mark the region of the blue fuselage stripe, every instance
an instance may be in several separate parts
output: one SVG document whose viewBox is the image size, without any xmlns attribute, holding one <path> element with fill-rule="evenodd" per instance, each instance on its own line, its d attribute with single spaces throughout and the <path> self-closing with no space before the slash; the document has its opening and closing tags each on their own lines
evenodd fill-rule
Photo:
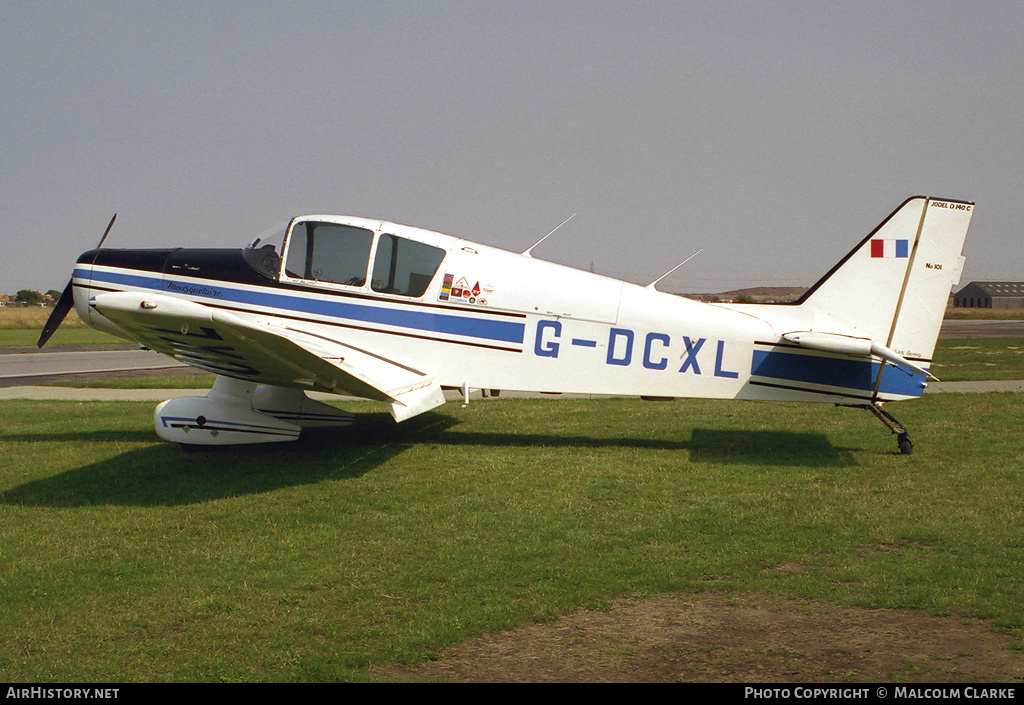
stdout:
<svg viewBox="0 0 1024 705">
<path fill-rule="evenodd" d="M 751 375 L 792 382 L 858 390 L 873 394 L 881 363 L 877 361 L 857 360 L 772 351 L 754 350 L 751 369 Z M 920 397 L 923 392 L 925 376 L 920 374 L 908 374 L 887 364 L 878 393 Z"/>
<path fill-rule="evenodd" d="M 269 292 L 228 287 L 219 282 L 203 283 L 116 272 L 82 269 L 75 269 L 74 276 L 108 284 L 148 289 L 158 293 L 186 293 L 215 302 L 259 306 L 295 313 L 301 313 L 443 334 L 463 336 L 501 342 L 522 344 L 525 337 L 525 323 L 513 321 L 482 319 L 437 312 L 360 304 L 340 300 L 336 297 L 322 298 L 309 298 Z"/>
</svg>

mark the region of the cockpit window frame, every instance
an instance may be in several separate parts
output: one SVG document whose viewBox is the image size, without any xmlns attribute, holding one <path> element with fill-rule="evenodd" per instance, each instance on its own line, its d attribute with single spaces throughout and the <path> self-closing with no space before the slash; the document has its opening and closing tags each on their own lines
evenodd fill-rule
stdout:
<svg viewBox="0 0 1024 705">
<path fill-rule="evenodd" d="M 280 261 L 279 282 L 322 288 L 355 291 L 402 300 L 421 300 L 428 295 L 449 254 L 448 249 L 441 244 L 409 236 L 400 226 L 380 221 L 368 221 L 358 218 L 334 218 L 322 215 L 294 217 L 286 229 Z M 340 282 L 313 275 L 313 264 L 309 259 L 310 253 L 304 230 L 311 224 L 316 228 L 324 226 L 368 232 L 371 237 L 365 272 L 360 271 L 358 284 L 350 279 Z M 379 255 L 391 258 L 386 285 L 373 281 Z M 304 248 L 301 271 L 296 270 L 299 255 L 292 250 L 297 246 Z M 400 264 L 395 265 L 395 242 L 399 242 L 397 259 Z M 313 253 L 314 259 L 318 248 L 314 239 Z M 413 247 L 401 248 L 402 240 Z M 418 271 L 433 266 L 433 272 Z M 298 234 L 301 226 L 304 234 Z"/>
<path fill-rule="evenodd" d="M 387 229 L 378 234 L 373 254 L 370 279 L 370 289 L 376 293 L 402 297 L 409 299 L 422 299 L 429 290 L 448 254 L 446 249 L 392 232 Z M 417 270 L 424 267 L 433 269 L 429 273 Z M 385 246 L 387 250 L 387 262 L 383 260 Z"/>
<path fill-rule="evenodd" d="M 366 289 L 370 265 L 377 234 L 374 229 L 364 226 L 315 217 L 300 217 L 293 220 L 289 225 L 285 239 L 279 281 L 330 288 Z M 344 242 L 341 237 L 365 233 L 365 241 L 360 244 L 354 240 Z M 313 230 L 313 247 L 309 247 L 309 229 Z M 332 239 L 321 239 L 319 250 L 316 237 L 326 235 Z M 346 249 L 355 252 L 358 257 L 347 257 Z M 301 255 L 295 252 L 296 245 L 303 248 Z M 301 256 L 301 272 L 295 269 Z M 302 238 L 301 245 L 297 240 L 298 236 Z M 301 226 L 302 236 L 297 234 Z M 357 263 L 362 262 L 361 268 Z"/>
</svg>

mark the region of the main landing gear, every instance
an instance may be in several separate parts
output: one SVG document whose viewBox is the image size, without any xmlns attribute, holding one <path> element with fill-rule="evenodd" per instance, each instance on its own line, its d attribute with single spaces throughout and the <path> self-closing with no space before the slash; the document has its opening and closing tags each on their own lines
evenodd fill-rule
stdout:
<svg viewBox="0 0 1024 705">
<path fill-rule="evenodd" d="M 869 410 L 894 434 L 897 436 L 897 443 L 900 453 L 904 455 L 910 455 L 913 451 L 913 444 L 905 427 L 891 414 L 883 409 L 880 402 L 872 402 L 871 404 L 857 405 L 850 405 L 854 408 L 860 408 Z"/>
</svg>

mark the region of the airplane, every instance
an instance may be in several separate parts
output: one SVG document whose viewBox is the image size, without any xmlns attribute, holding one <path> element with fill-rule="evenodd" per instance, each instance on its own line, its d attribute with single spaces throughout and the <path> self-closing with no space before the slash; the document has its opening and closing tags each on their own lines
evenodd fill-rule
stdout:
<svg viewBox="0 0 1024 705">
<path fill-rule="evenodd" d="M 831 403 L 870 410 L 896 436 L 899 453 L 913 452 L 908 430 L 882 405 L 921 396 L 929 379 L 933 352 L 951 288 L 958 283 L 965 259 L 961 252 L 974 207 L 973 202 L 917 196 L 906 200 L 796 302 L 783 304 L 705 303 L 657 290 L 658 279 L 645 287 L 535 258 L 531 249 L 517 253 L 428 230 L 370 218 L 317 214 L 291 219 L 280 243 L 229 249 L 103 249 L 116 214 L 96 248 L 83 253 L 37 344 L 42 348 L 73 305 L 88 325 L 218 375 L 206 396 L 171 399 L 155 407 L 154 424 L 158 437 L 187 447 L 293 441 L 308 427 L 350 425 L 353 416 L 306 394 L 315 391 L 382 401 L 398 423 L 445 404 L 445 391 L 458 389 L 467 400 L 473 390 L 616 395 L 645 399 L 702 398 Z"/>
</svg>

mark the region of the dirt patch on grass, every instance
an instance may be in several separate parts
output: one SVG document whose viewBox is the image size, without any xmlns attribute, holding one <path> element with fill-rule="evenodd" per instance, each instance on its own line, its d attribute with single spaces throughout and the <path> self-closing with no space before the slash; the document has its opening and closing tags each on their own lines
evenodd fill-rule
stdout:
<svg viewBox="0 0 1024 705">
<path fill-rule="evenodd" d="M 985 622 L 954 617 L 936 617 L 916 610 L 875 610 L 839 607 L 829 604 L 755 596 L 701 596 L 690 598 L 669 597 L 616 605 L 608 611 L 584 611 L 550 624 L 532 624 L 510 632 L 488 635 L 453 647 L 441 659 L 412 667 L 392 665 L 374 671 L 381 679 L 453 682 L 985 682 L 1015 683 L 1024 681 L 1024 654 L 1014 648 L 1017 642 Z"/>
</svg>

